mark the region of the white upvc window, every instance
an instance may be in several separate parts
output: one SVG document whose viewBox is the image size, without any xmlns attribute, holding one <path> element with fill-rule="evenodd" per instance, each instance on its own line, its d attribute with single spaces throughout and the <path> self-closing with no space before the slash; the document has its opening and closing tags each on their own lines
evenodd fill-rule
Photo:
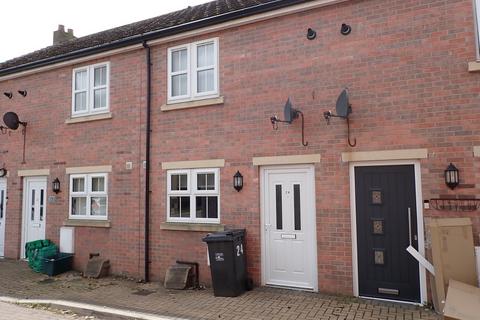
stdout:
<svg viewBox="0 0 480 320">
<path fill-rule="evenodd" d="M 172 222 L 214 223 L 220 223 L 220 202 L 219 179 L 219 168 L 209 168 L 206 169 L 171 170 L 167 172 L 167 221 Z"/>
<path fill-rule="evenodd" d="M 480 60 L 480 0 L 474 0 L 474 8 L 475 16 L 476 28 L 475 32 L 476 36 L 476 49 L 477 60 Z"/>
<path fill-rule="evenodd" d="M 219 57 L 218 38 L 215 38 L 206 40 L 174 47 L 168 49 L 168 103 L 182 102 L 217 97 L 219 94 L 219 71 L 218 65 Z"/>
<path fill-rule="evenodd" d="M 104 173 L 93 173 L 91 174 L 74 174 L 70 175 L 70 208 L 69 217 L 72 219 L 89 219 L 106 220 L 108 216 L 108 174 Z"/>
<path fill-rule="evenodd" d="M 82 116 L 92 114 L 103 113 L 109 111 L 109 71 L 110 67 L 109 62 L 104 63 L 73 69 L 72 87 L 72 116 Z"/>
</svg>

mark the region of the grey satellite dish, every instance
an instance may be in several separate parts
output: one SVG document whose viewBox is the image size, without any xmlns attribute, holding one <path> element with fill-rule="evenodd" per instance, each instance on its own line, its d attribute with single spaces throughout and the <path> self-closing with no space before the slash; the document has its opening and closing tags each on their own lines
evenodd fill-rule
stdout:
<svg viewBox="0 0 480 320">
<path fill-rule="evenodd" d="M 346 119 L 347 123 L 347 127 L 348 143 L 350 147 L 356 147 L 356 139 L 353 139 L 352 143 L 350 136 L 350 129 L 349 116 L 352 112 L 352 108 L 349 99 L 348 90 L 344 89 L 339 96 L 337 100 L 336 107 L 336 112 L 335 114 L 330 111 L 323 112 L 324 117 L 327 122 L 327 126 L 329 124 L 332 117 L 337 117 L 341 118 Z"/>
<path fill-rule="evenodd" d="M 296 119 L 299 117 L 299 111 L 293 108 L 291 102 L 289 98 L 288 99 L 284 108 L 284 121 L 290 124 Z"/>
<path fill-rule="evenodd" d="M 4 114 L 3 120 L 7 127 L 12 130 L 17 130 L 20 124 L 21 125 L 25 126 L 28 124 L 25 122 L 20 121 L 18 116 L 16 113 L 12 112 L 8 112 Z"/>
<path fill-rule="evenodd" d="M 308 142 L 305 141 L 304 132 L 304 116 L 302 112 L 300 110 L 293 108 L 293 107 L 289 97 L 284 107 L 284 120 L 281 120 L 275 115 L 271 117 L 270 118 L 271 123 L 274 129 L 274 130 L 278 130 L 278 123 L 281 122 L 285 123 L 292 124 L 292 122 L 301 116 L 302 120 L 302 145 L 304 146 L 308 146 Z"/>
<path fill-rule="evenodd" d="M 347 89 L 344 89 L 337 99 L 336 108 L 336 115 L 339 117 L 344 118 L 348 118 L 349 114 L 353 111 L 352 110 L 351 106 L 349 102 L 349 97 Z"/>
<path fill-rule="evenodd" d="M 12 130 L 16 130 L 19 128 L 19 124 L 23 126 L 22 135 L 23 133 L 23 159 L 22 164 L 26 163 L 25 162 L 25 154 L 26 138 L 26 134 L 27 122 L 24 122 L 20 121 L 18 115 L 14 112 L 8 112 L 4 114 L 3 119 L 4 122 L 7 127 Z"/>
</svg>

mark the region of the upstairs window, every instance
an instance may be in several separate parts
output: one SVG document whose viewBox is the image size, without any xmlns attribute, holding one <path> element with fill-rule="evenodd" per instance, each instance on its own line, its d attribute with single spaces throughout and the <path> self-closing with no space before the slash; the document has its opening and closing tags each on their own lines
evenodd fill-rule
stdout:
<svg viewBox="0 0 480 320">
<path fill-rule="evenodd" d="M 189 222 L 212 223 L 219 223 L 220 219 L 219 214 L 220 195 L 219 190 L 219 169 L 194 169 L 190 170 L 180 170 L 168 171 L 167 176 L 167 221 L 174 222 Z"/>
<path fill-rule="evenodd" d="M 168 102 L 170 103 L 204 99 L 218 96 L 218 38 L 207 40 L 174 47 L 168 49 Z"/>
<path fill-rule="evenodd" d="M 78 68 L 73 70 L 72 90 L 72 116 L 79 116 L 99 113 L 108 112 L 109 108 L 109 63 L 104 63 Z"/>
</svg>

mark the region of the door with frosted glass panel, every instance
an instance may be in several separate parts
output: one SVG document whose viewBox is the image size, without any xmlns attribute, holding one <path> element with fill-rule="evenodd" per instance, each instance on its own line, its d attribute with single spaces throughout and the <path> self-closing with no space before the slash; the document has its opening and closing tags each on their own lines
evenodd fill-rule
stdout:
<svg viewBox="0 0 480 320">
<path fill-rule="evenodd" d="M 5 239 L 5 230 L 6 210 L 6 198 L 7 200 L 6 191 L 6 182 L 4 179 L 0 179 L 0 257 L 4 257 Z"/>
<path fill-rule="evenodd" d="M 314 290 L 317 288 L 316 277 L 316 237 L 314 201 L 313 168 L 293 168 L 291 169 L 265 169 L 263 186 L 264 190 L 265 252 L 265 284 Z"/>
<path fill-rule="evenodd" d="M 24 190 L 25 212 L 24 216 L 25 238 L 25 243 L 32 241 L 45 239 L 46 213 L 46 187 L 47 183 L 46 178 L 26 178 L 26 189 Z"/>
</svg>

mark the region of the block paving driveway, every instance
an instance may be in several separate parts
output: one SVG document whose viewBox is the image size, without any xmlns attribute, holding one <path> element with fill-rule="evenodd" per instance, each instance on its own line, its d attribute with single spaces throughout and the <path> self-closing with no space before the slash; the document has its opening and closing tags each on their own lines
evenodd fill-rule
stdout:
<svg viewBox="0 0 480 320">
<path fill-rule="evenodd" d="M 436 320 L 442 318 L 426 308 L 409 305 L 367 300 L 350 297 L 311 293 L 271 288 L 257 288 L 239 297 L 233 298 L 214 297 L 211 289 L 177 291 L 167 290 L 159 283 L 140 284 L 130 280 L 111 277 L 98 280 L 83 279 L 78 273 L 72 272 L 55 277 L 50 277 L 35 273 L 29 269 L 25 262 L 4 259 L 0 261 L 0 296 L 5 296 L 24 299 L 57 299 L 80 302 L 183 319 L 228 319 L 237 320 L 274 319 L 365 320 Z"/>
</svg>

